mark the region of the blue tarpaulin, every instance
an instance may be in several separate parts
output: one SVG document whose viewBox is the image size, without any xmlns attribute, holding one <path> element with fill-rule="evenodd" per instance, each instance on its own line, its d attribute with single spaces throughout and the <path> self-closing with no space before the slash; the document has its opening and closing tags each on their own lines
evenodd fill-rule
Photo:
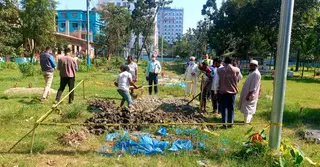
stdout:
<svg viewBox="0 0 320 167">
<path fill-rule="evenodd" d="M 156 132 L 162 136 L 167 136 L 167 131 L 165 127 L 160 127 L 158 131 Z"/>
<path fill-rule="evenodd" d="M 20 64 L 29 63 L 31 59 L 32 58 L 21 57 L 19 58 L 15 58 L 15 62 L 18 64 Z M 32 63 L 35 63 L 36 61 L 36 60 L 34 57 L 32 60 Z"/>
<path fill-rule="evenodd" d="M 181 150 L 185 151 L 189 151 L 195 148 L 203 149 L 205 145 L 201 142 L 198 142 L 196 146 L 193 146 L 191 140 L 177 140 L 173 141 L 172 146 L 169 141 L 165 141 L 153 139 L 151 134 L 143 132 L 136 134 L 131 134 L 126 131 L 122 131 L 121 133 L 112 133 L 106 135 L 106 141 L 116 141 L 113 147 L 111 153 L 106 153 L 107 148 L 104 146 L 101 148 L 101 152 L 106 155 L 112 155 L 112 153 L 119 152 L 127 153 L 131 154 L 135 154 L 139 153 L 147 155 L 151 155 L 160 153 L 161 154 L 167 150 L 176 152 Z M 176 129 L 177 135 L 188 135 L 190 136 L 196 134 L 197 130 L 195 129 L 190 129 L 184 130 Z M 160 127 L 156 133 L 162 136 L 167 136 L 168 134 L 166 127 Z M 133 141 L 129 136 L 133 136 L 137 137 L 137 141 Z"/>
<path fill-rule="evenodd" d="M 177 152 L 175 151 L 186 150 L 184 151 L 192 150 L 193 148 L 193 146 L 190 140 L 176 140 L 172 145 L 172 147 L 168 150 L 172 151 Z"/>
</svg>

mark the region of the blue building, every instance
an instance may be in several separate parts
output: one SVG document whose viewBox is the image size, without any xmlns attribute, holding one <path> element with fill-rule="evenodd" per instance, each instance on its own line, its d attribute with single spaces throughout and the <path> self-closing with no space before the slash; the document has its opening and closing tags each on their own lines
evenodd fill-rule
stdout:
<svg viewBox="0 0 320 167">
<path fill-rule="evenodd" d="M 55 30 L 59 33 L 64 33 L 64 34 L 83 39 L 87 39 L 87 11 L 81 10 L 57 10 L 57 16 L 56 20 L 57 30 Z M 100 15 L 94 10 L 96 9 L 92 9 L 90 12 L 90 17 L 89 15 L 90 23 L 90 32 L 89 30 L 90 41 L 96 42 L 97 38 L 97 34 L 98 36 L 100 32 Z"/>
</svg>

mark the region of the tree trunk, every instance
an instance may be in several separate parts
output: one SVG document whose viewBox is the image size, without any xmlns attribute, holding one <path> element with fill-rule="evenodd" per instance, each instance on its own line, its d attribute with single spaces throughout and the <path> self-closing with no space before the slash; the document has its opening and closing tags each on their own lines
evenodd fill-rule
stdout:
<svg viewBox="0 0 320 167">
<path fill-rule="evenodd" d="M 303 62 L 302 73 L 301 78 L 303 78 L 304 74 L 305 62 L 304 60 Z"/>
<path fill-rule="evenodd" d="M 296 62 L 296 66 L 295 70 L 296 72 L 299 71 L 300 55 L 300 50 L 298 50 Z"/>
<path fill-rule="evenodd" d="M 277 57 L 276 53 L 277 55 L 277 50 L 274 50 L 273 56 L 274 62 L 274 68 L 273 68 L 275 71 L 276 67 L 276 55 Z"/>
<path fill-rule="evenodd" d="M 108 48 L 106 55 L 107 60 L 111 60 L 111 54 Z"/>
</svg>

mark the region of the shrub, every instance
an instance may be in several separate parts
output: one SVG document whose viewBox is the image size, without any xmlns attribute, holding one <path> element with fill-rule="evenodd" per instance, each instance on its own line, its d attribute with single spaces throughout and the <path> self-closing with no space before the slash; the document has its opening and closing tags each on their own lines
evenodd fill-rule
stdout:
<svg viewBox="0 0 320 167">
<path fill-rule="evenodd" d="M 103 63 L 103 60 L 101 59 L 96 58 L 95 60 L 94 58 L 93 64 L 97 67 L 99 67 L 104 65 L 107 63 Z"/>
<path fill-rule="evenodd" d="M 0 70 L 10 69 L 11 70 L 15 70 L 19 67 L 18 66 L 16 63 L 12 62 L 8 62 L 4 63 L 0 63 Z"/>
<path fill-rule="evenodd" d="M 91 65 L 88 69 L 87 64 L 88 63 L 83 62 L 79 64 L 78 65 L 78 72 L 94 72 L 98 70 L 95 68 L 95 67 Z"/>
<path fill-rule="evenodd" d="M 23 76 L 24 77 L 34 76 L 38 73 L 36 72 L 39 72 L 36 68 L 32 63 L 25 63 L 23 64 L 19 64 L 19 69 Z"/>
<path fill-rule="evenodd" d="M 4 63 L 4 68 L 7 69 L 15 70 L 19 68 L 18 67 L 16 63 L 14 62 L 6 62 L 8 63 Z"/>
</svg>

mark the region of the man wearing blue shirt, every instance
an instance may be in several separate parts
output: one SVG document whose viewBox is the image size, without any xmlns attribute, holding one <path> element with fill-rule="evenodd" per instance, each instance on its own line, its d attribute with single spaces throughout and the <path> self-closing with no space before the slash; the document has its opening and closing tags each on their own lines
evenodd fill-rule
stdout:
<svg viewBox="0 0 320 167">
<path fill-rule="evenodd" d="M 160 74 L 162 69 L 161 66 L 160 62 L 156 60 L 157 56 L 158 55 L 153 54 L 152 57 L 151 61 L 149 61 L 147 66 L 146 73 L 146 79 L 149 83 L 149 95 L 152 95 L 152 87 L 154 83 L 154 91 L 157 96 L 158 92 L 158 85 L 157 87 L 158 81 L 158 74 Z"/>
<path fill-rule="evenodd" d="M 42 71 L 45 81 L 45 87 L 42 96 L 41 100 L 42 102 L 45 101 L 50 92 L 50 90 L 53 78 L 54 70 L 56 67 L 56 63 L 52 55 L 52 51 L 50 47 L 47 47 L 45 52 L 43 52 L 40 56 L 40 63 Z"/>
</svg>

